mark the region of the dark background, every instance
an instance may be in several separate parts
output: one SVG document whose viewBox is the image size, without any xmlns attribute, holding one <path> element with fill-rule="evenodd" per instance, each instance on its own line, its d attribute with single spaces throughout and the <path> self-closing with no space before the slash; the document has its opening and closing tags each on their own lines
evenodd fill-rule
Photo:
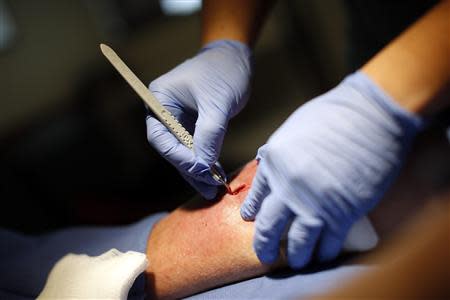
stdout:
<svg viewBox="0 0 450 300">
<path fill-rule="evenodd" d="M 200 20 L 198 12 L 170 16 L 157 1 L 141 0 L 62 1 L 54 0 L 29 1 L 23 0 L 0 0 L 0 203 L 0 226 L 32 233 L 78 224 L 122 224 L 132 222 L 152 212 L 172 209 L 195 194 L 170 165 L 149 146 L 146 140 L 144 106 L 137 96 L 100 53 L 98 45 L 103 42 L 115 49 L 144 83 L 148 83 L 197 52 L 199 46 Z M 289 0 L 278 2 L 268 19 L 255 49 L 256 68 L 252 96 L 245 110 L 231 122 L 220 159 L 226 170 L 231 171 L 254 157 L 258 148 L 296 107 L 337 84 L 347 74 L 356 69 L 432 5 L 433 1 L 338 1 Z M 447 185 L 450 167 L 444 129 L 449 120 L 441 115 L 419 139 L 420 149 L 427 149 L 437 167 L 427 164 L 421 168 L 409 168 L 409 174 L 436 187 Z"/>
</svg>

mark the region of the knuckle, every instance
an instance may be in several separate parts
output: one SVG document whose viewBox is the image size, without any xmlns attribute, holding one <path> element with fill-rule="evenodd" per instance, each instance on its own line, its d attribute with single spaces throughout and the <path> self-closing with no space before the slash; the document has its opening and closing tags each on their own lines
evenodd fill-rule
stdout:
<svg viewBox="0 0 450 300">
<path fill-rule="evenodd" d="M 255 215 L 259 207 L 258 202 L 256 199 L 252 198 L 253 199 L 249 199 L 243 204 L 242 209 L 246 216 L 251 216 Z"/>
<path fill-rule="evenodd" d="M 259 160 L 263 159 L 266 153 L 267 149 L 267 144 L 266 144 L 262 146 L 258 149 L 256 157 L 256 159 Z"/>
<path fill-rule="evenodd" d="M 284 147 L 283 143 L 275 140 L 271 141 L 269 141 L 269 142 L 265 148 L 265 153 L 267 157 L 276 158 L 282 151 Z"/>
<path fill-rule="evenodd" d="M 260 245 L 270 246 L 274 245 L 279 239 L 278 233 L 273 229 L 274 225 L 272 221 L 267 218 L 258 218 L 257 216 L 257 228 L 255 232 L 255 238 L 262 244 Z"/>
<path fill-rule="evenodd" d="M 255 233 L 254 240 L 254 244 L 255 250 L 260 251 L 261 251 L 265 250 L 269 242 L 269 240 L 263 235 L 259 232 L 257 233 Z"/>
<path fill-rule="evenodd" d="M 149 84 L 148 88 L 149 88 L 151 92 L 155 92 L 161 90 L 162 86 L 161 85 L 161 79 L 159 78 L 154 80 Z"/>
<path fill-rule="evenodd" d="M 215 144 L 219 143 L 226 132 L 226 129 L 224 125 L 213 120 L 209 118 L 207 119 L 198 120 L 196 124 L 196 130 L 198 130 L 202 133 L 199 135 L 203 141 L 207 141 L 208 143 Z"/>
<path fill-rule="evenodd" d="M 302 247 L 315 245 L 317 241 L 320 232 L 323 226 L 321 221 L 315 220 L 313 223 L 306 225 L 299 222 L 294 222 L 289 230 L 288 235 L 289 240 L 295 248 L 300 248 Z"/>
</svg>

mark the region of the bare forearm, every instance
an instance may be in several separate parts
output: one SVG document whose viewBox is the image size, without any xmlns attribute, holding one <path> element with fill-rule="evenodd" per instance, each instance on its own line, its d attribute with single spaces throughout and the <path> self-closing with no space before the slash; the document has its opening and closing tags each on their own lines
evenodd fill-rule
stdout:
<svg viewBox="0 0 450 300">
<path fill-rule="evenodd" d="M 255 43 L 267 13 L 275 1 L 273 0 L 229 0 L 225 1 L 209 0 L 205 0 L 203 4 L 202 17 L 202 45 L 212 41 L 220 39 L 229 39 L 236 40 L 251 46 Z"/>
<path fill-rule="evenodd" d="M 149 293 L 155 298 L 178 298 L 211 288 L 218 285 L 260 275 L 268 271 L 269 267 L 261 264 L 252 250 L 253 223 L 242 221 L 239 212 L 240 206 L 247 192 L 256 169 L 256 162 L 251 162 L 245 166 L 235 179 L 231 183 L 231 188 L 235 189 L 242 184 L 247 184 L 237 195 L 225 195 L 217 202 L 207 202 L 196 199 L 179 208 L 157 224 L 150 235 L 147 254 L 149 261 L 147 273 Z"/>
<path fill-rule="evenodd" d="M 429 105 L 435 95 L 448 83 L 450 76 L 450 44 L 449 33 L 450 1 L 443 1 L 435 7 L 385 48 L 365 65 L 361 70 L 371 78 L 403 107 L 412 112 L 421 114 Z"/>
</svg>

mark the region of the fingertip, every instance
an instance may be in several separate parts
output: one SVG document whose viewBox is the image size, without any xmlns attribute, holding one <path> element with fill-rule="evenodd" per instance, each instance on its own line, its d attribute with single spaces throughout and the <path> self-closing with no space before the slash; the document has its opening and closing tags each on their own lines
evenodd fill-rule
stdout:
<svg viewBox="0 0 450 300">
<path fill-rule="evenodd" d="M 245 200 L 240 209 L 240 214 L 243 220 L 248 221 L 254 221 L 256 214 L 256 210 L 252 209 L 252 207 L 247 202 L 247 200 Z"/>
<path fill-rule="evenodd" d="M 183 178 L 198 192 L 199 192 L 202 197 L 207 200 L 212 201 L 217 199 L 214 198 L 216 198 L 218 191 L 218 187 L 216 186 L 209 185 L 206 183 L 201 182 L 196 180 L 188 175 L 184 174 L 182 174 Z"/>
<path fill-rule="evenodd" d="M 292 213 L 275 195 L 269 195 L 267 199 L 263 203 L 259 212 L 256 218 L 254 240 L 253 244 L 256 254 L 262 263 L 274 263 L 278 257 L 279 253 L 280 240 L 286 227 L 292 218 Z"/>
<path fill-rule="evenodd" d="M 256 155 L 255 159 L 259 162 L 264 156 L 267 150 L 267 144 L 265 144 L 259 148 Z"/>
<path fill-rule="evenodd" d="M 308 264 L 310 260 L 311 254 L 300 254 L 302 255 L 298 255 L 298 257 L 288 256 L 288 264 L 291 269 L 295 270 L 299 270 L 303 268 Z M 304 252 L 312 252 L 312 250 L 306 249 L 305 248 Z"/>
<path fill-rule="evenodd" d="M 272 242 L 266 243 L 264 243 L 259 240 L 255 239 L 253 246 L 255 252 L 260 262 L 264 264 L 273 264 L 277 259 L 279 254 L 279 250 L 277 246 L 276 245 L 274 246 Z"/>
<path fill-rule="evenodd" d="M 287 236 L 288 240 L 287 245 L 287 255 L 288 265 L 293 269 L 297 270 L 306 266 L 310 261 L 321 230 L 322 226 L 321 222 L 314 221 L 309 224 L 304 224 L 302 221 L 302 217 L 298 216 L 292 223 L 289 229 Z"/>
<path fill-rule="evenodd" d="M 157 132 L 167 130 L 167 129 L 161 122 L 151 115 L 147 115 L 146 117 L 146 121 L 147 137 L 149 141 L 156 131 Z"/>
<path fill-rule="evenodd" d="M 217 200 L 216 197 L 218 192 L 218 188 L 215 186 L 210 186 L 201 190 L 200 192 L 205 199 L 209 201 L 212 201 Z"/>
<path fill-rule="evenodd" d="M 278 251 L 277 251 L 273 253 L 257 251 L 255 247 L 255 252 L 259 261 L 264 264 L 271 264 L 275 263 L 277 259 L 279 254 Z"/>
<path fill-rule="evenodd" d="M 263 195 L 262 194 L 260 199 L 259 199 L 255 197 L 255 192 L 251 190 L 249 193 L 241 206 L 240 212 L 243 219 L 248 221 L 252 221 L 255 219 L 258 212 L 259 211 L 263 201 L 267 194 Z"/>
<path fill-rule="evenodd" d="M 266 182 L 262 165 L 257 170 L 254 178 L 253 179 L 251 187 L 249 192 L 241 207 L 240 213 L 243 219 L 247 221 L 251 221 L 254 220 L 261 207 L 262 203 L 269 194 L 269 188 Z"/>
<path fill-rule="evenodd" d="M 344 236 L 341 234 L 337 234 L 328 230 L 323 233 L 319 246 L 317 253 L 317 257 L 318 261 L 323 263 L 331 261 L 335 259 L 339 254 L 341 250 L 343 243 Z"/>
</svg>

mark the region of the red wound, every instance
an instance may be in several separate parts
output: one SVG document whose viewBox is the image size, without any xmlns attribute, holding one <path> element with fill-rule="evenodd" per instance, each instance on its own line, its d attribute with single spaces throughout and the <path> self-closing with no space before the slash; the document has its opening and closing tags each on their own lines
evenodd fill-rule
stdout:
<svg viewBox="0 0 450 300">
<path fill-rule="evenodd" d="M 231 192 L 232 195 L 236 195 L 242 191 L 246 186 L 246 184 L 241 184 L 241 185 L 237 187 L 234 191 Z"/>
</svg>

